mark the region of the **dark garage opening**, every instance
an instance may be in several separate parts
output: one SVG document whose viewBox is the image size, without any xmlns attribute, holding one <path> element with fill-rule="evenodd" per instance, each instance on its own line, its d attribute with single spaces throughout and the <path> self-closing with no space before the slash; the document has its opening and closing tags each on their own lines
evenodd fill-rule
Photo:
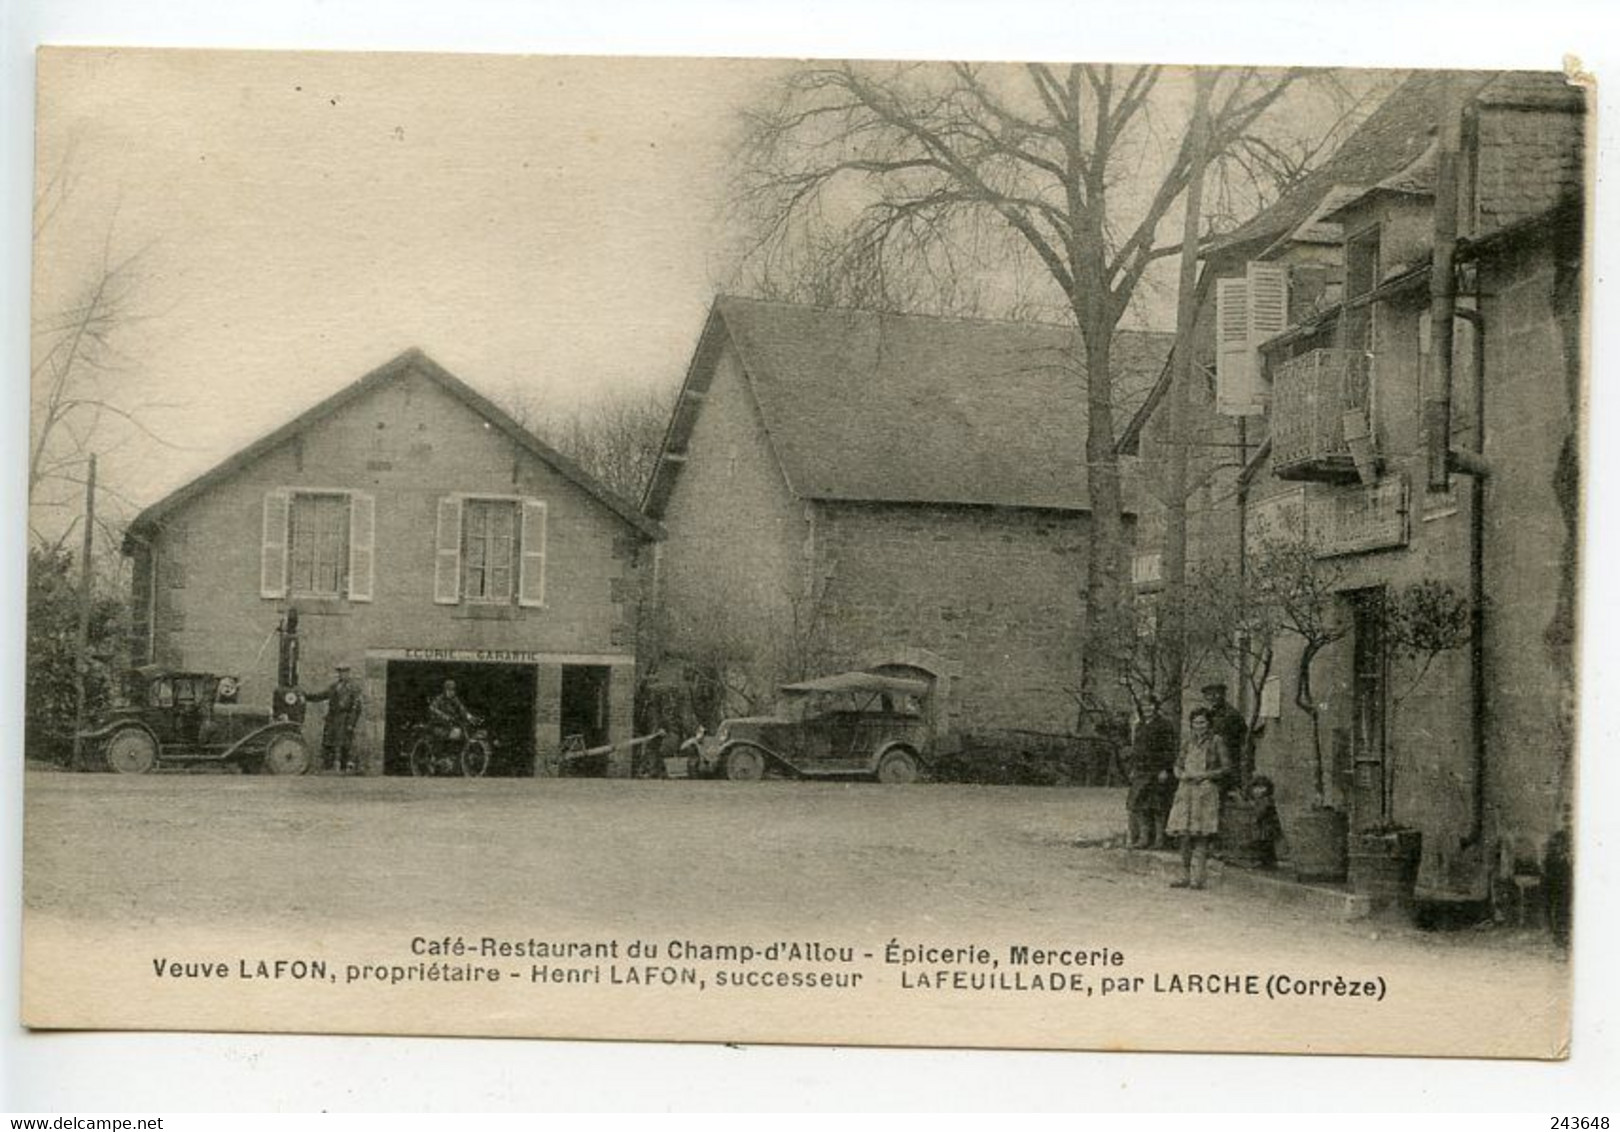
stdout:
<svg viewBox="0 0 1620 1132">
<path fill-rule="evenodd" d="M 608 742 L 610 667 L 594 665 L 567 665 L 562 668 L 560 706 L 561 733 L 565 741 L 571 736 L 582 736 L 586 748 L 602 746 Z"/>
<path fill-rule="evenodd" d="M 487 776 L 530 776 L 533 772 L 536 693 L 536 667 L 531 665 L 439 662 L 388 661 L 387 669 L 384 772 L 390 775 L 409 775 L 408 744 L 413 725 L 428 718 L 428 703 L 439 693 L 446 678 L 456 680 L 458 696 L 474 714 L 483 719 L 496 745 Z"/>
</svg>

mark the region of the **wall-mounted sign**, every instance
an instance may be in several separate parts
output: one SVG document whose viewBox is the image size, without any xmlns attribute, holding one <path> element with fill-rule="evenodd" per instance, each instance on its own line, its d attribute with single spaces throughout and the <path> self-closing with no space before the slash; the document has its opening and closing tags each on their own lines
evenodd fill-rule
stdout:
<svg viewBox="0 0 1620 1132">
<path fill-rule="evenodd" d="M 381 655 L 388 659 L 447 662 L 502 663 L 539 663 L 543 657 L 539 651 L 523 650 L 431 648 L 424 647 L 392 650 L 379 650 L 372 655 Z"/>
</svg>

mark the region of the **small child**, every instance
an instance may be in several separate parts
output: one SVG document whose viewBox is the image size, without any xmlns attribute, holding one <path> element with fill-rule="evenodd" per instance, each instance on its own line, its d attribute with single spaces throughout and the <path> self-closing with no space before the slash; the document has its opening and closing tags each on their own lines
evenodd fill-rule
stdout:
<svg viewBox="0 0 1620 1132">
<path fill-rule="evenodd" d="M 1249 797 L 1258 812 L 1256 816 L 1254 849 L 1259 861 L 1259 868 L 1275 870 L 1277 862 L 1277 845 L 1282 833 L 1280 821 L 1274 802 L 1275 789 L 1272 780 L 1263 775 L 1257 775 L 1250 782 Z"/>
</svg>

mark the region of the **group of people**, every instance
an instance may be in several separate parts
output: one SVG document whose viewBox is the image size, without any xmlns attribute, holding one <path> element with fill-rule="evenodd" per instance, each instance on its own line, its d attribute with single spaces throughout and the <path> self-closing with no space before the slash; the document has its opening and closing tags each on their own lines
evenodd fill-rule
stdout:
<svg viewBox="0 0 1620 1132">
<path fill-rule="evenodd" d="M 1200 689 L 1205 702 L 1189 714 L 1186 739 L 1178 743 L 1177 727 L 1165 717 L 1162 704 L 1155 698 L 1148 705 L 1131 744 L 1128 801 L 1128 846 L 1140 849 L 1162 849 L 1170 838 L 1179 838 L 1183 869 L 1172 887 L 1201 889 L 1206 885 L 1208 856 L 1221 827 L 1222 801 L 1229 791 L 1242 791 L 1247 778 L 1243 764 L 1249 729 L 1241 714 L 1229 703 L 1227 685 L 1213 682 Z M 1269 800 L 1269 781 L 1256 780 Z"/>
</svg>

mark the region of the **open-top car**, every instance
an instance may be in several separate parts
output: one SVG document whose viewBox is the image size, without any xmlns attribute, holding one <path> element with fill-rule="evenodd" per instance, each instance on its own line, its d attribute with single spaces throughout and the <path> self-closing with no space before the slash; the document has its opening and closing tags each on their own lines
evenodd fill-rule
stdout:
<svg viewBox="0 0 1620 1132">
<path fill-rule="evenodd" d="M 926 680 L 854 671 L 781 686 L 781 698 L 773 714 L 726 719 L 712 735 L 701 733 L 686 744 L 690 777 L 721 777 L 737 781 L 755 781 L 773 772 L 805 777 L 860 776 L 887 783 L 916 782 L 932 755 L 932 727 L 925 707 L 931 688 Z"/>
<path fill-rule="evenodd" d="M 143 773 L 156 769 L 160 763 L 233 763 L 250 772 L 289 775 L 307 773 L 312 759 L 301 729 L 303 694 L 294 689 L 278 688 L 273 708 L 263 708 L 236 703 L 239 683 L 235 677 L 193 672 L 175 672 L 148 665 L 129 674 L 125 698 L 81 736 L 87 754 L 99 753 L 107 768 L 120 773 Z"/>
</svg>

